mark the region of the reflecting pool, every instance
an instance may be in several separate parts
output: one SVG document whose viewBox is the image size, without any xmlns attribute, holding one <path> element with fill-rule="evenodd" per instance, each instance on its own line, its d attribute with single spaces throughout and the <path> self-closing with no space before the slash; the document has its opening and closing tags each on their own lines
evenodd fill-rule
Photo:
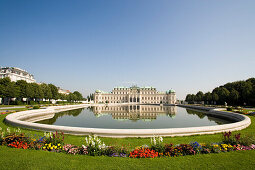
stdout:
<svg viewBox="0 0 255 170">
<path fill-rule="evenodd" d="M 208 116 L 202 112 L 187 109 L 175 106 L 144 105 L 126 105 L 124 106 L 101 106 L 85 108 L 62 112 L 57 113 L 50 118 L 36 122 L 38 123 L 54 125 L 68 126 L 79 127 L 96 128 L 117 129 L 151 129 L 172 128 L 193 127 L 204 126 L 208 126 L 231 123 L 235 121 L 229 120 L 225 120 L 215 117 Z"/>
</svg>

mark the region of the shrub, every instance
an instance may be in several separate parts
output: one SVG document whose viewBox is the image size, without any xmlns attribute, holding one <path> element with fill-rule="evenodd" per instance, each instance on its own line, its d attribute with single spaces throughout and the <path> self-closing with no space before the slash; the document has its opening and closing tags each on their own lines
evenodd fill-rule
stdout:
<svg viewBox="0 0 255 170">
<path fill-rule="evenodd" d="M 32 107 L 34 108 L 32 109 L 40 109 L 40 106 L 36 105 Z"/>
<path fill-rule="evenodd" d="M 227 110 L 228 111 L 233 111 L 233 108 L 232 107 L 228 107 Z"/>
<path fill-rule="evenodd" d="M 15 104 L 19 105 L 23 105 L 24 103 L 24 102 L 17 100 L 17 103 Z"/>
<path fill-rule="evenodd" d="M 29 101 L 29 104 L 32 105 L 38 104 L 37 103 L 33 101 Z"/>
</svg>

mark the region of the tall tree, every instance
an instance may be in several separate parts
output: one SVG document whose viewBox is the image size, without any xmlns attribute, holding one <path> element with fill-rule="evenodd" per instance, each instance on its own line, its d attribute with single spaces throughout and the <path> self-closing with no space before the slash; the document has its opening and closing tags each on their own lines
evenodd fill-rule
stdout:
<svg viewBox="0 0 255 170">
<path fill-rule="evenodd" d="M 28 83 L 26 87 L 26 91 L 27 103 L 27 105 L 29 101 L 33 99 L 35 95 L 35 90 L 34 92 L 32 83 Z"/>
<path fill-rule="evenodd" d="M 207 105 L 208 104 L 212 101 L 212 94 L 209 92 L 208 92 L 204 94 L 204 99 L 202 100 L 206 101 Z"/>
<path fill-rule="evenodd" d="M 191 100 L 191 94 L 187 94 L 186 97 L 185 101 L 188 102 L 192 101 Z"/>
<path fill-rule="evenodd" d="M 52 99 L 52 94 L 51 89 L 47 84 L 43 83 L 39 86 L 41 86 L 44 96 L 45 99 L 50 99 L 48 100 Z"/>
<path fill-rule="evenodd" d="M 233 105 L 237 104 L 239 96 L 239 94 L 237 90 L 233 89 L 232 89 L 229 95 L 229 102 L 230 100 L 231 104 L 235 104 Z"/>
<path fill-rule="evenodd" d="M 78 98 L 76 99 L 81 101 L 83 98 L 82 94 L 77 91 L 74 91 L 73 94 Z"/>
<path fill-rule="evenodd" d="M 17 85 L 16 86 L 15 82 L 10 82 L 5 88 L 4 96 L 8 98 L 8 106 L 10 103 L 11 98 L 15 98 L 18 97 L 19 93 L 19 89 Z"/>
<path fill-rule="evenodd" d="M 212 100 L 216 105 L 217 103 L 219 99 L 219 98 L 218 94 L 213 92 L 212 95 Z"/>
<path fill-rule="evenodd" d="M 48 86 L 49 86 L 51 90 L 53 100 L 54 99 L 58 99 L 59 95 L 58 96 L 59 92 L 58 94 L 58 89 L 55 85 L 51 84 L 48 84 Z"/>
<path fill-rule="evenodd" d="M 242 95 L 244 104 L 245 103 L 250 104 L 250 98 L 253 90 L 252 85 L 252 83 L 250 82 L 244 82 L 242 89 Z"/>
<path fill-rule="evenodd" d="M 201 102 L 203 99 L 204 95 L 202 91 L 199 91 L 196 95 L 196 101 Z"/>
<path fill-rule="evenodd" d="M 22 98 L 27 98 L 26 90 L 28 83 L 26 81 L 22 80 L 18 80 L 16 83 L 16 84 L 19 88 L 20 89 L 19 92 L 18 98 L 19 96 L 22 100 Z"/>
<path fill-rule="evenodd" d="M 213 90 L 214 91 L 212 92 L 217 94 L 219 98 L 219 103 L 221 104 L 225 104 L 223 103 L 228 102 L 228 97 L 230 93 L 225 87 L 221 86 L 222 87 L 218 87 Z"/>
</svg>

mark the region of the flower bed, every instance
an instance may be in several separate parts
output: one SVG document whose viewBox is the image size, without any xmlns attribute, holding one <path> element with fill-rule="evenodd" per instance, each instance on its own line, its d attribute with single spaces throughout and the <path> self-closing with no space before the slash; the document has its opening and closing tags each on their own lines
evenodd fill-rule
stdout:
<svg viewBox="0 0 255 170">
<path fill-rule="evenodd" d="M 193 142 L 189 144 L 180 144 L 176 145 L 169 143 L 163 144 L 163 137 L 155 137 L 151 138 L 151 146 L 146 145 L 137 147 L 135 149 L 131 150 L 124 147 L 110 146 L 105 145 L 98 136 L 90 136 L 85 138 L 84 145 L 78 146 L 64 143 L 64 134 L 56 132 L 54 133 L 48 132 L 43 135 L 45 136 L 35 136 L 27 135 L 23 133 L 19 129 L 12 133 L 8 127 L 6 131 L 4 131 L 0 128 L 1 133 L 0 142 L 1 145 L 7 145 L 5 146 L 21 149 L 29 149 L 42 150 L 52 152 L 63 152 L 69 154 L 77 155 L 78 154 L 82 155 L 99 156 L 103 155 L 113 157 L 147 158 L 168 157 L 175 157 L 188 155 L 203 154 L 226 152 L 236 151 L 243 150 L 251 150 L 255 149 L 255 139 L 251 136 L 241 136 L 241 134 L 237 134 L 233 135 L 231 132 L 227 132 L 223 133 L 223 137 L 221 142 L 217 143 L 207 144 L 203 143 Z"/>
</svg>

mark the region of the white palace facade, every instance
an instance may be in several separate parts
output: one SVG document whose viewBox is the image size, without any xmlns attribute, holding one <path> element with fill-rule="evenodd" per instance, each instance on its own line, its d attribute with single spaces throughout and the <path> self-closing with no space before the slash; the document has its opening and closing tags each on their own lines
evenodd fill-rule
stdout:
<svg viewBox="0 0 255 170">
<path fill-rule="evenodd" d="M 119 103 L 140 104 L 175 104 L 176 102 L 176 94 L 174 90 L 172 89 L 165 92 L 160 92 L 155 89 L 157 88 L 151 87 L 141 87 L 133 86 L 131 87 L 116 87 L 109 93 L 98 90 L 95 91 L 94 96 L 94 102 L 97 103 Z"/>
</svg>

